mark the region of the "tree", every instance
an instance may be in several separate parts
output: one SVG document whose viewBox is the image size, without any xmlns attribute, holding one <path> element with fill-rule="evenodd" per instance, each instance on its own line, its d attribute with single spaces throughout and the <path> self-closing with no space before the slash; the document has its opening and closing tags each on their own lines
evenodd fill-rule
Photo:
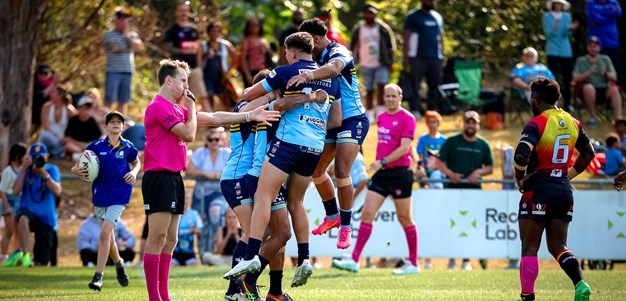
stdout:
<svg viewBox="0 0 626 301">
<path fill-rule="evenodd" d="M 27 1 L 15 0 L 1 0 L 0 5 L 0 29 L 0 56 L 2 60 L 0 64 L 0 108 L 1 112 L 0 129 L 0 160 L 4 167 L 9 147 L 16 142 L 28 142 L 30 129 L 32 96 L 35 60 L 41 35 L 41 25 L 48 0 L 31 0 Z"/>
</svg>

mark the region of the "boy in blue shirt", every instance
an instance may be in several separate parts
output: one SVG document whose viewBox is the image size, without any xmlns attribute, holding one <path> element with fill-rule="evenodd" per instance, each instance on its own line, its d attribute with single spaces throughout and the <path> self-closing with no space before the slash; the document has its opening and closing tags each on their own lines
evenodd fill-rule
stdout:
<svg viewBox="0 0 626 301">
<path fill-rule="evenodd" d="M 121 258 L 115 242 L 113 230 L 125 207 L 130 201 L 133 186 L 140 168 L 140 163 L 138 159 L 138 151 L 131 142 L 121 137 L 124 126 L 124 117 L 119 111 L 112 111 L 106 115 L 105 120 L 106 137 L 95 141 L 88 145 L 86 149 L 95 152 L 99 160 L 99 173 L 93 183 L 92 189 L 94 212 L 101 225 L 100 238 L 96 271 L 92 280 L 89 284 L 89 288 L 100 291 L 102 287 L 103 272 L 109 255 L 115 264 L 118 282 L 124 287 L 128 285 L 129 280 L 124 267 L 124 262 Z M 71 170 L 75 175 L 82 176 L 87 175 L 87 167 L 79 167 L 78 161 Z"/>
<path fill-rule="evenodd" d="M 609 133 L 605 138 L 605 143 L 607 148 L 605 152 L 605 165 L 603 171 L 605 175 L 615 175 L 623 168 L 624 164 L 624 158 L 620 150 L 620 140 L 618 135 L 614 133 Z"/>
</svg>

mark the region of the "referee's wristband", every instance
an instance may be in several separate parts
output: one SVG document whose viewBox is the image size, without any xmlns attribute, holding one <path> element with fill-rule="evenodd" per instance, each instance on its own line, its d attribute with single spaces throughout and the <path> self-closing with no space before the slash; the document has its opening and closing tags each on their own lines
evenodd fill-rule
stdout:
<svg viewBox="0 0 626 301">
<path fill-rule="evenodd" d="M 388 162 L 387 161 L 385 158 L 381 158 L 380 161 L 383 166 L 387 165 Z"/>
</svg>

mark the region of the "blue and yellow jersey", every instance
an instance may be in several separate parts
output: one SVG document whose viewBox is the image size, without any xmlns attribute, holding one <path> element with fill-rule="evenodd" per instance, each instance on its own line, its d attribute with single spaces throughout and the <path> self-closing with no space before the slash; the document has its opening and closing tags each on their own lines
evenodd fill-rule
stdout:
<svg viewBox="0 0 626 301">
<path fill-rule="evenodd" d="M 342 103 L 342 119 L 344 120 L 351 117 L 361 115 L 365 113 L 365 109 L 362 104 L 359 91 L 359 85 L 353 58 L 350 54 L 349 50 L 344 46 L 335 42 L 331 42 L 323 52 L 319 63 L 322 65 L 326 64 L 334 60 L 340 60 L 344 63 L 344 68 L 341 73 L 337 78 L 339 80 Z"/>
<path fill-rule="evenodd" d="M 276 138 L 289 143 L 319 150 L 324 149 L 324 142 L 328 117 L 332 103 L 341 98 L 339 88 L 339 83 L 336 78 L 323 80 L 312 80 L 307 81 L 303 84 L 285 89 L 287 83 L 292 77 L 303 73 L 310 70 L 314 70 L 319 67 L 315 62 L 309 61 L 301 60 L 293 64 L 286 66 L 281 66 L 273 70 L 261 83 L 267 92 L 280 89 L 284 96 L 289 96 L 312 93 L 319 89 L 326 91 L 329 95 L 329 99 L 323 103 L 313 102 L 308 102 L 299 106 L 284 112 L 281 118 L 276 134 Z"/>
<path fill-rule="evenodd" d="M 252 162 L 255 139 L 254 134 L 252 130 L 254 126 L 254 122 L 248 122 L 246 123 L 242 123 L 232 124 L 230 127 L 230 141 L 231 153 L 222 172 L 221 180 L 239 179 L 245 175 L 252 166 Z M 246 101 L 242 101 L 237 104 L 233 110 L 235 112 L 239 112 L 247 103 Z"/>
</svg>

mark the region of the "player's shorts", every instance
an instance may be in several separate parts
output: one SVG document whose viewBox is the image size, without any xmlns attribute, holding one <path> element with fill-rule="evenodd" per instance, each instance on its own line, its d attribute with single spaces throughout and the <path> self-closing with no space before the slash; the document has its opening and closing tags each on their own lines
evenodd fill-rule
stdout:
<svg viewBox="0 0 626 301">
<path fill-rule="evenodd" d="M 389 68 L 385 66 L 381 66 L 376 68 L 372 68 L 360 67 L 359 69 L 360 73 L 360 77 L 363 81 L 363 85 L 364 85 L 367 91 L 374 91 L 375 85 L 384 84 L 389 82 Z"/>
<path fill-rule="evenodd" d="M 362 114 L 363 115 L 354 116 L 343 120 L 341 126 L 337 128 L 333 129 L 327 131 L 325 143 L 354 143 L 362 146 L 364 140 L 367 135 L 369 128 L 369 121 L 366 115 Z"/>
<path fill-rule="evenodd" d="M 111 222 L 116 225 L 120 218 L 125 208 L 125 205 L 111 205 L 113 206 L 103 207 L 94 206 L 94 213 L 101 226 L 105 219 Z"/>
<path fill-rule="evenodd" d="M 29 211 L 26 209 L 21 211 L 17 219 L 18 221 L 23 216 L 27 217 L 29 221 L 29 230 L 35 234 L 35 239 L 33 249 L 34 261 L 46 265 L 50 262 L 53 249 L 53 243 L 55 235 L 53 227 L 44 223 Z"/>
<path fill-rule="evenodd" d="M 413 180 L 413 171 L 408 167 L 398 167 L 396 168 L 392 168 L 382 169 L 376 172 L 370 180 L 368 184 L 368 189 L 385 197 L 390 195 L 394 198 L 398 199 L 411 197 Z"/>
<path fill-rule="evenodd" d="M 308 177 L 313 175 L 315 168 L 321 157 L 322 150 L 289 143 L 274 138 L 269 145 L 264 159 L 287 174 L 294 172 L 304 177 Z"/>
<path fill-rule="evenodd" d="M 173 252 L 172 257 L 172 261 L 180 266 L 186 266 L 191 264 L 197 262 L 197 259 L 194 253 Z"/>
<path fill-rule="evenodd" d="M 525 188 L 520 201 L 518 215 L 520 219 L 531 219 L 539 221 L 546 221 L 554 219 L 558 219 L 568 222 L 572 220 L 573 212 L 573 194 L 569 184 L 559 184 L 548 182 L 546 184 L 524 185 Z M 535 184 L 543 180 L 535 178 Z M 525 189 L 530 186 L 532 189 Z"/>
<path fill-rule="evenodd" d="M 146 171 L 143 177 L 142 184 L 142 193 L 144 201 L 144 208 L 147 215 L 156 212 L 169 212 L 175 214 L 184 214 L 185 193 L 184 184 L 180 172 L 164 171 Z"/>
<path fill-rule="evenodd" d="M 286 208 L 286 201 L 285 197 L 287 193 L 286 189 L 283 183 L 280 188 L 278 194 L 272 202 L 271 207 L 271 212 L 279 209 Z M 248 174 L 243 177 L 244 186 L 246 191 L 256 192 L 258 186 L 258 182 L 259 178 Z M 254 193 L 252 193 L 252 200 L 254 196 Z"/>
<path fill-rule="evenodd" d="M 248 191 L 244 183 L 245 176 L 237 179 L 222 180 L 220 183 L 222 193 L 226 201 L 232 209 L 236 208 L 237 206 L 245 204 L 252 203 L 252 198 L 255 191 Z"/>
<path fill-rule="evenodd" d="M 188 79 L 189 90 L 193 93 L 195 97 L 204 97 L 208 96 L 208 92 L 207 92 L 204 80 L 203 71 L 201 67 L 197 67 L 190 70 L 190 73 Z"/>
</svg>

